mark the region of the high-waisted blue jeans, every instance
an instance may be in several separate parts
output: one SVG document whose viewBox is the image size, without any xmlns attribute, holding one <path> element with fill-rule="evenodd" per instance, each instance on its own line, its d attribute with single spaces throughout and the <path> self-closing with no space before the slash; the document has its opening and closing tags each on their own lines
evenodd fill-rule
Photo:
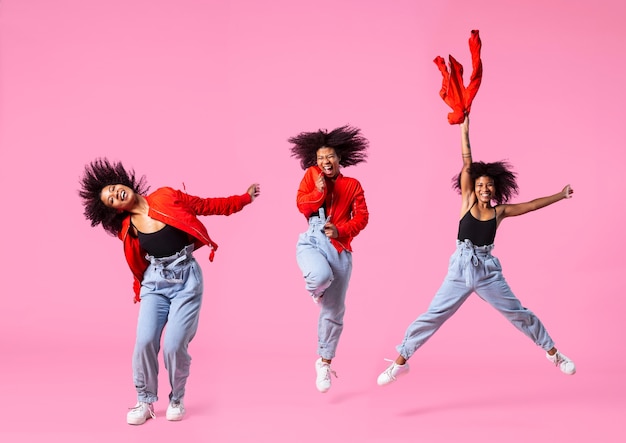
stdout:
<svg viewBox="0 0 626 443">
<path fill-rule="evenodd" d="M 494 245 L 475 247 L 468 239 L 463 242 L 457 240 L 457 249 L 450 258 L 448 272 L 443 283 L 431 302 L 427 311 L 419 316 L 407 329 L 403 342 L 396 349 L 405 359 L 409 359 L 417 349 L 423 345 L 439 328 L 448 319 L 458 310 L 473 291 L 507 318 L 513 325 L 527 336 L 537 345 L 547 351 L 554 347 L 554 343 L 542 323 L 534 313 L 524 307 L 512 292 L 504 278 L 499 260 L 490 253 Z"/>
<path fill-rule="evenodd" d="M 297 262 L 305 280 L 305 288 L 313 296 L 324 295 L 320 302 L 320 313 L 318 323 L 318 355 L 325 359 L 330 359 L 334 358 L 341 333 L 343 329 L 343 319 L 345 312 L 345 300 L 352 269 L 352 255 L 350 251 L 345 250 L 339 253 L 322 231 L 327 219 L 322 208 L 319 216 L 312 216 L 309 220 L 309 229 L 300 235 L 297 243 L 296 252 Z"/>
<path fill-rule="evenodd" d="M 202 271 L 192 255 L 193 245 L 189 245 L 173 256 L 162 258 L 146 257 L 151 263 L 144 273 L 140 295 L 141 299 L 138 318 L 136 343 L 133 355 L 133 377 L 139 401 L 150 403 L 157 401 L 158 379 L 158 357 L 162 333 L 167 323 L 163 341 L 163 351 L 165 366 L 167 370 L 171 387 L 170 400 L 177 401 L 183 398 L 191 360 L 187 349 L 197 330 L 203 290 L 203 282 Z"/>
</svg>

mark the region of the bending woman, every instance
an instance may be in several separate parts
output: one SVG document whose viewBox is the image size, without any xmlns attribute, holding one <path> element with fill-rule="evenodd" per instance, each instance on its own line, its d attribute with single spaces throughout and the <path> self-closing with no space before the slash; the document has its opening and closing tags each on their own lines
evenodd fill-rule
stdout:
<svg viewBox="0 0 626 443">
<path fill-rule="evenodd" d="M 121 163 L 111 163 L 106 159 L 98 159 L 86 166 L 79 193 L 83 201 L 85 217 L 96 227 L 100 223 L 107 232 L 120 238 L 123 242 L 125 257 L 134 276 L 135 303 L 140 301 L 136 340 L 132 361 L 133 378 L 137 393 L 137 404 L 127 413 L 127 423 L 138 426 L 155 417 L 153 403 L 157 401 L 158 369 L 158 356 L 162 333 L 167 323 L 167 328 L 163 342 L 164 359 L 171 388 L 165 419 L 172 421 L 181 420 L 185 413 L 183 399 L 191 361 L 188 346 L 197 330 L 203 291 L 202 271 L 193 256 L 193 250 L 205 245 L 211 247 L 210 260 L 217 248 L 197 216 L 204 215 L 228 215 L 240 211 L 260 194 L 259 184 L 252 184 L 244 194 L 223 198 L 199 198 L 168 187 L 160 188 L 148 195 L 144 177 L 136 180 L 134 171 L 127 171 Z"/>
</svg>

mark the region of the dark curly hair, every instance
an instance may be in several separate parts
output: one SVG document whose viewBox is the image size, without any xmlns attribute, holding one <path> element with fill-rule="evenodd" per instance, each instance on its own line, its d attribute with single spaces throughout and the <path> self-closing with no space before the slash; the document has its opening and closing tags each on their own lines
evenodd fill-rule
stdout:
<svg viewBox="0 0 626 443">
<path fill-rule="evenodd" d="M 321 148 L 333 148 L 340 159 L 339 164 L 345 167 L 355 165 L 366 160 L 369 144 L 368 140 L 361 135 L 360 129 L 346 125 L 335 129 L 329 132 L 321 129 L 315 132 L 303 132 L 295 136 L 288 139 L 288 142 L 294 145 L 291 149 L 291 156 L 299 159 L 302 169 L 306 169 L 317 164 L 317 151 Z"/>
<path fill-rule="evenodd" d="M 516 174 L 511 170 L 511 166 L 508 162 L 502 161 L 490 163 L 480 161 L 471 163 L 469 170 L 470 176 L 473 182 L 481 176 L 487 176 L 494 180 L 495 190 L 495 195 L 492 199 L 498 204 L 502 204 L 508 202 L 512 197 L 518 193 L 518 186 L 516 180 Z M 453 178 L 453 186 L 459 193 L 461 192 L 460 173 Z"/>
<path fill-rule="evenodd" d="M 136 193 L 142 195 L 148 192 L 145 176 L 136 179 L 134 170 L 126 170 L 120 161 L 112 163 L 106 158 L 99 158 L 85 166 L 85 170 L 80 182 L 81 187 L 78 193 L 83 202 L 85 219 L 90 220 L 92 227 L 102 224 L 103 228 L 111 235 L 117 236 L 121 229 L 123 219 L 128 215 L 124 212 L 120 213 L 113 209 L 106 206 L 101 200 L 101 190 L 108 185 L 121 184 L 130 188 Z"/>
</svg>

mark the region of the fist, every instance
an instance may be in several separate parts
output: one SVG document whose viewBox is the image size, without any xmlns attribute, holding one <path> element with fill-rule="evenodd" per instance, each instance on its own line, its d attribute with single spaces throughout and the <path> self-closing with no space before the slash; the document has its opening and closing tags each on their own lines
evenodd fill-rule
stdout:
<svg viewBox="0 0 626 443">
<path fill-rule="evenodd" d="M 563 191 L 564 198 L 571 198 L 574 191 L 573 190 L 569 184 L 564 187 L 562 193 Z"/>
<path fill-rule="evenodd" d="M 250 185 L 250 186 L 247 191 L 247 192 L 250 196 L 253 202 L 260 194 L 260 185 L 255 183 L 255 184 Z"/>
<path fill-rule="evenodd" d="M 315 182 L 316 187 L 318 191 L 322 193 L 324 192 L 325 184 L 325 180 L 323 175 L 321 173 L 317 178 Z"/>
<path fill-rule="evenodd" d="M 327 222 L 324 226 L 323 231 L 325 235 L 329 238 L 337 238 L 338 236 L 338 231 L 335 225 L 329 222 Z"/>
</svg>

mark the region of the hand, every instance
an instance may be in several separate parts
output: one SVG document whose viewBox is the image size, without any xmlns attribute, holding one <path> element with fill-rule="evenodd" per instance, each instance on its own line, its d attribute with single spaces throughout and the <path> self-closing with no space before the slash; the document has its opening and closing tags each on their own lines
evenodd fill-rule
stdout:
<svg viewBox="0 0 626 443">
<path fill-rule="evenodd" d="M 324 225 L 324 229 L 323 231 L 325 235 L 329 238 L 337 238 L 338 236 L 338 231 L 335 225 L 329 222 L 328 222 Z"/>
<path fill-rule="evenodd" d="M 569 184 L 565 186 L 562 191 L 563 195 L 563 198 L 568 199 L 568 198 L 572 198 L 573 190 Z"/>
<path fill-rule="evenodd" d="M 323 175 L 321 174 L 319 174 L 315 181 L 315 183 L 317 190 L 321 193 L 325 192 L 324 191 L 325 185 L 325 180 Z"/>
<path fill-rule="evenodd" d="M 460 124 L 461 130 L 461 131 L 463 134 L 467 134 L 469 131 L 469 116 L 470 115 L 466 114 L 463 123 Z"/>
<path fill-rule="evenodd" d="M 252 201 L 254 201 L 256 197 L 258 197 L 260 194 L 260 185 L 255 183 L 255 184 L 250 185 L 250 186 L 247 190 L 247 192 L 250 196 Z"/>
</svg>

